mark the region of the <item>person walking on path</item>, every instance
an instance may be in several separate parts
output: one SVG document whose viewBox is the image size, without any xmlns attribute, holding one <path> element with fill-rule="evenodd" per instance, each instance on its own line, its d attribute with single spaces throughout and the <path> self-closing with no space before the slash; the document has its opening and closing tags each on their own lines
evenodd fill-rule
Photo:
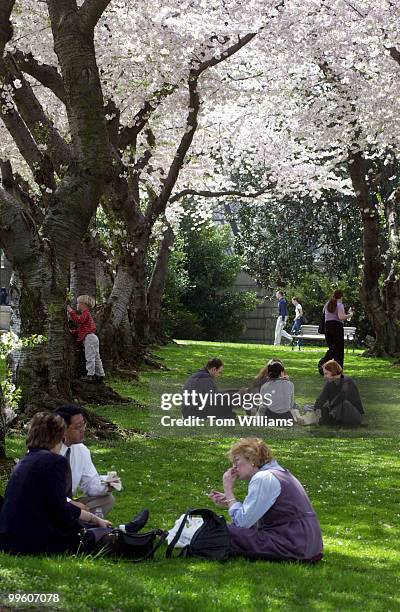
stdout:
<svg viewBox="0 0 400 612">
<path fill-rule="evenodd" d="M 278 316 L 276 324 L 274 344 L 276 346 L 280 345 L 282 336 L 288 340 L 292 341 L 292 336 L 283 329 L 287 322 L 288 318 L 288 313 L 287 304 L 282 291 L 278 290 L 276 293 L 276 297 L 278 301 Z"/>
<path fill-rule="evenodd" d="M 300 331 L 301 326 L 303 322 L 303 309 L 297 297 L 293 297 L 292 299 L 292 303 L 295 308 L 295 316 L 292 327 L 291 332 L 292 335 L 298 335 Z"/>
</svg>

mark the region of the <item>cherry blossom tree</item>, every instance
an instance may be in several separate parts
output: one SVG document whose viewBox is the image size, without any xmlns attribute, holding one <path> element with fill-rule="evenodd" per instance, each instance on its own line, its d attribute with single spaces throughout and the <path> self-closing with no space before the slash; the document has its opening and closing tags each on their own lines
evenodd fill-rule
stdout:
<svg viewBox="0 0 400 612">
<path fill-rule="evenodd" d="M 398 319 L 398 221 L 396 156 L 399 145 L 399 6 L 388 0 L 291 0 L 194 2 L 185 0 L 176 7 L 157 1 L 150 4 L 122 0 L 46 1 L 22 0 L 2 3 L 0 17 L 1 138 L 3 186 L 0 192 L 0 241 L 17 274 L 20 290 L 21 338 L 46 337 L 48 342 L 23 350 L 18 369 L 19 382 L 27 391 L 43 371 L 48 395 L 71 396 L 64 303 L 70 265 L 74 261 L 72 280 L 76 291 L 93 277 L 94 263 L 90 246 L 96 226 L 90 224 L 100 199 L 113 227 L 115 276 L 103 316 L 105 337 L 115 344 L 117 336 L 147 342 L 150 337 L 150 319 L 157 320 L 157 308 L 150 314 L 148 305 L 159 303 L 171 238 L 169 229 L 181 213 L 179 202 L 185 195 L 222 196 L 235 193 L 230 171 L 244 162 L 265 171 L 256 190 L 262 203 L 268 203 L 267 191 L 317 199 L 327 190 L 353 197 L 364 225 L 364 302 L 377 336 L 377 352 L 392 354 L 399 350 Z M 146 279 L 147 248 L 157 239 L 157 232 L 166 239 L 160 241 L 160 256 L 149 283 Z M 386 260 L 378 236 L 384 228 L 389 248 Z"/>
<path fill-rule="evenodd" d="M 207 135 L 206 103 L 213 105 L 212 91 L 220 89 L 220 79 L 212 70 L 245 47 L 268 22 L 276 18 L 285 2 L 251 2 L 244 11 L 239 2 L 201 3 L 182 2 L 176 11 L 162 5 L 95 0 L 36 3 L 31 0 L 6 3 L 2 9 L 1 108 L 3 146 L 0 241 L 16 272 L 15 286 L 20 288 L 14 305 L 20 316 L 19 334 L 26 346 L 15 355 L 17 383 L 24 388 L 23 404 L 35 404 L 45 390 L 47 399 L 71 397 L 64 305 L 70 262 L 75 260 L 72 277 L 82 275 L 80 246 L 101 197 L 107 210 L 124 223 L 126 237 L 123 263 L 118 267 L 109 302 L 114 327 L 127 316 L 118 292 L 133 303 L 135 332 L 139 338 L 147 339 L 148 302 L 143 279 L 145 255 L 151 231 L 173 196 L 177 200 L 184 189 L 195 189 L 205 172 L 212 180 L 213 159 L 207 147 L 215 138 L 215 125 Z M 202 136 L 193 147 L 193 138 L 200 125 Z M 32 337 L 43 339 L 41 343 L 30 346 Z M 209 11 L 210 18 L 204 21 L 204 11 Z M 204 84 L 202 75 L 211 73 Z M 43 378 L 45 387 L 35 383 Z"/>
<path fill-rule="evenodd" d="M 37 96 L 32 86 L 18 67 L 11 50 L 4 50 L 7 43 L 12 43 L 12 9 L 19 18 L 26 16 L 20 5 L 10 2 L 2 3 L 0 39 L 0 112 L 3 123 L 34 179 L 36 191 L 29 193 L 21 176 L 14 172 L 10 160 L 2 162 L 2 186 L 0 190 L 0 241 L 18 276 L 20 324 L 20 338 L 24 346 L 17 352 L 16 371 L 17 383 L 22 389 L 22 402 L 24 406 L 46 405 L 53 398 L 71 398 L 68 356 L 68 339 L 65 330 L 65 301 L 69 264 L 95 210 L 104 185 L 109 165 L 109 150 L 102 92 L 96 60 L 93 36 L 94 28 L 108 2 L 88 0 L 78 10 L 74 0 L 48 1 L 47 5 L 54 47 L 61 72 L 55 74 L 64 98 L 69 127 L 70 143 L 63 139 Z M 38 343 L 28 340 L 33 338 L 47 339 Z"/>
</svg>

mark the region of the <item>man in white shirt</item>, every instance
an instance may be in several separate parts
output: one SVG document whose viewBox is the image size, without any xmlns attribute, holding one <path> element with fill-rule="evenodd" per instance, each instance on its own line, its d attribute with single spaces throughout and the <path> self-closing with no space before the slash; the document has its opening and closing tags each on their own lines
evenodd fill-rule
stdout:
<svg viewBox="0 0 400 612">
<path fill-rule="evenodd" d="M 82 408 L 75 405 L 65 405 L 55 412 L 65 420 L 67 427 L 64 440 L 60 452 L 69 462 L 71 470 L 71 481 L 69 489 L 66 493 L 68 498 L 72 498 L 79 488 L 85 495 L 71 502 L 82 509 L 93 511 L 100 515 L 106 516 L 111 510 L 114 504 L 114 496 L 110 493 L 112 489 L 110 485 L 102 483 L 99 475 L 92 461 L 89 449 L 82 443 L 84 438 L 86 424 Z"/>
</svg>

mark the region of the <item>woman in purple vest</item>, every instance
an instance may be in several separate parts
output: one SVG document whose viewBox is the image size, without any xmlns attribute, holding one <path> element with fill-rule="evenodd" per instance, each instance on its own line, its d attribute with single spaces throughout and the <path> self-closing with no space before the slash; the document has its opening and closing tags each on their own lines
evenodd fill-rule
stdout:
<svg viewBox="0 0 400 612">
<path fill-rule="evenodd" d="M 302 484 L 287 470 L 281 467 L 273 458 L 271 449 L 259 438 L 243 438 L 232 447 L 228 455 L 233 464 L 232 468 L 228 469 L 223 476 L 224 493 L 213 491 L 209 496 L 217 505 L 228 508 L 233 522 L 228 526 L 233 553 L 249 558 L 276 561 L 294 560 L 306 562 L 315 562 L 321 560 L 323 547 L 320 524 Z M 237 501 L 233 490 L 236 479 L 249 481 L 248 493 L 243 502 Z"/>
</svg>

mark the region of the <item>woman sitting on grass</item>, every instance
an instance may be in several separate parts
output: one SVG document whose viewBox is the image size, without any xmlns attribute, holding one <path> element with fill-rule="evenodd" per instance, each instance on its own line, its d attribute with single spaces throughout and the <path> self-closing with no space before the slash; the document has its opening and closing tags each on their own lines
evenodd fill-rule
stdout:
<svg viewBox="0 0 400 612">
<path fill-rule="evenodd" d="M 316 400 L 314 406 L 314 410 L 318 411 L 317 418 L 320 416 L 319 423 L 327 425 L 337 425 L 341 424 L 356 425 L 360 424 L 364 410 L 358 389 L 353 379 L 343 374 L 343 370 L 339 363 L 334 360 L 331 360 L 322 365 L 324 377 L 326 381 L 321 393 Z"/>
<path fill-rule="evenodd" d="M 294 560 L 306 562 L 315 562 L 321 560 L 323 545 L 320 524 L 302 484 L 287 470 L 283 468 L 274 460 L 271 449 L 259 438 L 244 438 L 232 446 L 228 454 L 233 466 L 224 473 L 223 478 L 224 492 L 212 491 L 209 496 L 217 505 L 228 509 L 232 522 L 228 527 L 231 539 L 233 553 L 249 558 L 275 561 Z M 248 493 L 243 503 L 236 500 L 233 490 L 237 479 L 249 481 Z"/>
<path fill-rule="evenodd" d="M 100 528 L 97 534 L 104 534 L 111 531 L 112 523 L 75 506 L 67 501 L 66 494 L 71 474 L 67 459 L 59 453 L 66 428 L 65 420 L 58 415 L 42 412 L 36 414 L 32 419 L 27 439 L 28 452 L 13 470 L 6 489 L 4 502 L 0 514 L 0 551 L 16 554 L 28 554 L 41 553 L 54 554 L 68 552 L 75 553 L 79 549 L 81 528 Z M 142 524 L 135 520 L 125 526 L 127 531 L 138 531 Z"/>
<path fill-rule="evenodd" d="M 259 372 L 249 387 L 241 390 L 242 393 L 260 393 L 262 385 L 266 383 L 270 379 L 269 370 L 268 372 L 269 366 L 273 363 L 278 363 L 282 365 L 283 371 L 282 378 L 288 378 L 288 377 L 284 370 L 283 362 L 279 359 L 271 358 L 266 364 Z"/>
<path fill-rule="evenodd" d="M 277 418 L 282 419 L 293 420 L 293 415 L 292 411 L 295 409 L 294 394 L 294 385 L 287 377 L 282 362 L 278 361 L 271 361 L 267 366 L 267 371 L 268 377 L 261 387 L 260 394 L 264 398 L 263 403 L 259 408 L 253 412 L 257 415 L 275 419 Z"/>
</svg>

